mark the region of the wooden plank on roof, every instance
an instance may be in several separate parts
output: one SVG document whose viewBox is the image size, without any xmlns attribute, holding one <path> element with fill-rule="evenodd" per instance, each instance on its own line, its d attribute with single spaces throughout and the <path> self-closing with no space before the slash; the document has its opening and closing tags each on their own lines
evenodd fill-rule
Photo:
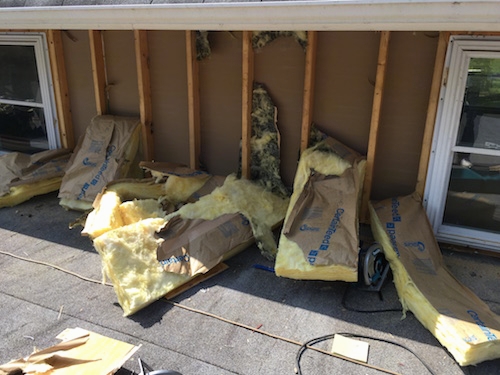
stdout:
<svg viewBox="0 0 500 375">
<path fill-rule="evenodd" d="M 62 34 L 60 30 L 48 30 L 47 35 L 51 68 L 58 121 L 59 132 L 62 146 L 69 149 L 73 149 L 75 145 L 74 133 L 71 114 L 69 94 L 64 55 L 62 39 Z"/>
<path fill-rule="evenodd" d="M 99 30 L 89 30 L 89 35 L 91 58 L 93 78 L 96 107 L 97 115 L 102 115 L 107 113 L 107 111 L 106 73 L 105 68 L 104 49 L 102 36 L 102 32 Z"/>
<path fill-rule="evenodd" d="M 152 115 L 151 92 L 149 57 L 148 34 L 146 30 L 134 30 L 135 49 L 138 80 L 138 86 L 140 105 L 140 115 L 142 127 L 143 151 L 143 156 L 146 161 L 152 161 L 154 158 L 154 147 L 153 136 Z"/>
<path fill-rule="evenodd" d="M 242 177 L 249 179 L 251 178 L 251 173 L 250 169 L 251 161 L 251 146 L 250 142 L 252 134 L 252 120 L 251 116 L 252 108 L 253 91 L 254 71 L 254 53 L 252 45 L 252 31 L 243 31 L 242 50 L 242 128 L 241 163 Z"/>
<path fill-rule="evenodd" d="M 217 275 L 229 268 L 229 266 L 224 263 L 219 263 L 214 267 L 204 274 L 200 274 L 191 279 L 184 284 L 183 284 L 171 291 L 167 293 L 164 297 L 165 299 L 169 300 L 181 294 L 195 286 L 211 278 L 212 277 Z"/>
<path fill-rule="evenodd" d="M 194 169 L 199 169 L 200 161 L 200 110 L 199 87 L 199 68 L 196 56 L 196 32 L 188 29 L 186 32 L 186 49 L 187 71 L 188 101 L 189 140 L 189 147 L 190 167 Z"/>
<path fill-rule="evenodd" d="M 373 101 L 368 145 L 365 177 L 364 181 L 361 206 L 360 221 L 366 223 L 369 221 L 368 203 L 370 198 L 373 180 L 374 163 L 376 152 L 381 113 L 383 95 L 388 55 L 388 50 L 390 35 L 390 31 L 382 31 L 380 37 L 379 50 L 376 77 Z"/>
<path fill-rule="evenodd" d="M 435 123 L 439 100 L 439 96 L 442 82 L 446 51 L 447 49 L 450 33 L 446 32 L 440 32 L 435 61 L 430 93 L 426 119 L 422 143 L 422 147 L 415 191 L 422 197 L 424 192 L 430 155 Z"/>
<path fill-rule="evenodd" d="M 309 145 L 309 137 L 311 128 L 313 112 L 314 94 L 315 73 L 317 49 L 317 31 L 308 31 L 307 33 L 308 43 L 306 51 L 304 84 L 303 103 L 301 134 L 301 144 L 300 148 L 301 154 Z"/>
</svg>

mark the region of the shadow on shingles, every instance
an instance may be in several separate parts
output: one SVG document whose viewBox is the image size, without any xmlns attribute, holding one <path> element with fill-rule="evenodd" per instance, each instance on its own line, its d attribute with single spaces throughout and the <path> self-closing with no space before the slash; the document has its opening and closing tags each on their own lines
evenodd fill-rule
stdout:
<svg viewBox="0 0 500 375">
<path fill-rule="evenodd" d="M 160 322 L 168 311 L 172 309 L 173 306 L 168 304 L 165 300 L 160 299 L 140 310 L 134 314 L 127 317 L 129 319 L 139 324 L 144 328 L 149 328 Z M 121 308 L 117 302 L 113 304 Z"/>
<path fill-rule="evenodd" d="M 84 213 L 76 211 L 70 211 L 66 210 L 59 205 L 59 200 L 56 192 L 43 195 L 35 197 L 14 207 L 10 207 L 0 208 L 0 228 L 42 240 L 74 248 L 81 250 L 95 252 L 91 240 L 87 237 L 81 235 L 81 227 L 77 227 L 73 229 L 69 229 L 69 224 L 79 218 Z"/>
</svg>

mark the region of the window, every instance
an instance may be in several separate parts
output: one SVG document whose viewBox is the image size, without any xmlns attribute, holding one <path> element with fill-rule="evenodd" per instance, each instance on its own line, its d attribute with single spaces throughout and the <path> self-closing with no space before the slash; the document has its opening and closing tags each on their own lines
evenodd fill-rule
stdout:
<svg viewBox="0 0 500 375">
<path fill-rule="evenodd" d="M 48 149 L 53 149 L 59 147 L 51 79 L 45 34 L 39 33 L 28 33 L 22 34 L 2 33 L 0 37 L 0 153 L 15 151 L 32 153 Z"/>
<path fill-rule="evenodd" d="M 448 76 L 441 90 L 440 106 L 437 117 L 424 201 L 428 215 L 438 240 L 500 252 L 500 40 L 483 37 L 453 37 L 450 41 L 446 64 Z"/>
</svg>

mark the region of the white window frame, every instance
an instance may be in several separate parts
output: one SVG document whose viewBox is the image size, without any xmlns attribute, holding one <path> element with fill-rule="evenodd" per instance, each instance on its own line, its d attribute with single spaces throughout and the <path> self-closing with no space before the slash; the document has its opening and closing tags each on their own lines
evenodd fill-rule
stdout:
<svg viewBox="0 0 500 375">
<path fill-rule="evenodd" d="M 500 151 L 458 146 L 455 145 L 458 131 L 468 73 L 470 58 L 500 58 L 500 38 L 480 36 L 452 36 L 448 47 L 436 121 L 424 195 L 424 206 L 436 236 L 439 241 L 493 251 L 500 252 L 500 234 L 443 224 L 444 213 L 447 193 L 451 172 L 452 160 L 454 152 L 460 152 L 500 156 Z"/>
<path fill-rule="evenodd" d="M 0 99 L 0 103 L 41 108 L 43 108 L 49 149 L 56 149 L 61 147 L 60 140 L 54 94 L 54 90 L 50 65 L 48 46 L 45 33 L 12 33 L 6 32 L 0 34 L 0 45 L 9 45 L 16 46 L 21 45 L 34 47 L 36 61 L 40 87 L 41 103 L 32 102 L 28 102 L 20 100 L 14 100 Z"/>
</svg>

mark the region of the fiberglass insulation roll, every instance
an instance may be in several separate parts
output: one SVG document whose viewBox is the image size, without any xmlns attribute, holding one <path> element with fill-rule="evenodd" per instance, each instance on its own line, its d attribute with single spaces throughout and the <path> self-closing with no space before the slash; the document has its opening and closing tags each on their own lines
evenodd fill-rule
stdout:
<svg viewBox="0 0 500 375">
<path fill-rule="evenodd" d="M 65 167 L 70 157 L 70 151 L 65 149 L 42 151 L 31 155 L 17 152 L 8 153 L 0 156 L 0 208 L 14 206 L 30 199 L 35 196 L 44 194 L 58 190 L 61 185 Z"/>
<path fill-rule="evenodd" d="M 172 181 L 160 199 L 137 199 L 122 203 L 122 196 L 126 195 L 125 186 L 121 186 L 119 195 L 111 186 L 99 196 L 94 205 L 94 210 L 88 219 L 83 233 L 94 239 L 94 246 L 101 256 L 104 274 L 111 279 L 119 302 L 127 317 L 190 280 L 198 274 L 202 273 L 246 247 L 258 236 L 266 245 L 270 235 L 272 240 L 271 226 L 277 224 L 283 219 L 288 200 L 281 198 L 246 180 L 239 180 L 231 176 L 226 179 L 222 187 L 217 188 L 220 179 L 212 177 L 208 179 L 203 175 L 192 177 L 167 177 Z M 160 209 L 160 201 L 180 198 L 189 201 L 200 199 L 195 203 L 186 204 L 172 215 L 166 216 L 170 212 Z M 195 185 L 196 191 L 190 198 L 186 196 L 187 184 Z M 277 246 L 270 244 L 272 251 Z"/>
<path fill-rule="evenodd" d="M 296 279 L 357 281 L 359 244 L 358 235 L 358 213 L 365 167 L 365 161 L 361 155 L 332 138 L 328 138 L 304 151 L 300 159 L 294 182 L 294 189 L 287 212 L 283 229 L 280 238 L 275 267 L 276 275 Z"/>
<path fill-rule="evenodd" d="M 417 318 L 448 350 L 461 366 L 473 365 L 489 359 L 500 358 L 500 317 L 491 311 L 489 307 L 469 289 L 458 281 L 445 267 L 440 250 L 419 197 L 415 194 L 408 196 L 390 199 L 370 204 L 371 224 L 374 237 L 382 246 L 393 273 L 395 285 L 404 311 L 410 310 Z"/>
</svg>

